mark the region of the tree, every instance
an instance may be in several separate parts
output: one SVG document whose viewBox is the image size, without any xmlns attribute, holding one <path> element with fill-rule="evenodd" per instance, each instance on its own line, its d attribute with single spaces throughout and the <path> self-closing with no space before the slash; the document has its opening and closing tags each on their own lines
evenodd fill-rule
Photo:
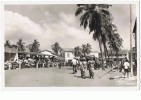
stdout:
<svg viewBox="0 0 141 100">
<path fill-rule="evenodd" d="M 74 53 L 75 57 L 80 57 L 82 54 L 82 49 L 78 46 L 74 48 Z"/>
<path fill-rule="evenodd" d="M 86 45 L 86 53 L 87 55 L 90 54 L 91 50 L 92 49 L 90 44 L 88 42 Z"/>
<path fill-rule="evenodd" d="M 78 7 L 75 13 L 76 16 L 80 15 L 81 14 L 82 14 L 80 18 L 80 26 L 83 26 L 85 30 L 88 26 L 90 31 L 89 32 L 89 33 L 93 32 L 93 38 L 94 40 L 98 40 L 99 44 L 99 46 L 102 58 L 102 67 L 104 70 L 103 57 L 102 43 L 103 43 L 105 48 L 106 48 L 105 46 L 106 42 L 102 41 L 103 40 L 103 36 L 106 36 L 108 32 L 109 28 L 107 28 L 110 24 L 112 20 L 112 17 L 109 11 L 108 10 L 109 6 L 110 6 L 112 5 L 104 4 L 78 4 L 77 7 Z"/>
<path fill-rule="evenodd" d="M 54 51 L 57 56 L 59 52 L 60 49 L 61 51 L 61 48 L 58 42 L 54 42 L 56 43 L 51 46 L 53 51 Z"/>
<path fill-rule="evenodd" d="M 87 48 L 85 44 L 82 44 L 81 49 L 82 47 L 82 53 L 85 57 L 87 53 Z"/>
<path fill-rule="evenodd" d="M 5 47 L 9 47 L 10 49 L 11 45 L 11 44 L 9 40 L 6 40 L 5 45 Z"/>
<path fill-rule="evenodd" d="M 118 53 L 121 49 L 123 41 L 123 39 L 119 37 L 121 36 L 117 33 L 113 33 L 115 34 L 112 34 L 110 39 L 108 43 L 109 44 L 109 48 L 112 48 L 110 49 L 116 52 L 116 61 L 118 61 Z"/>
<path fill-rule="evenodd" d="M 25 51 L 25 43 L 21 40 L 23 39 L 19 39 L 17 43 L 18 51 Z"/>
<path fill-rule="evenodd" d="M 30 52 L 39 52 L 40 50 L 39 51 L 40 43 L 35 39 L 33 43 L 28 46 L 30 50 Z"/>
</svg>

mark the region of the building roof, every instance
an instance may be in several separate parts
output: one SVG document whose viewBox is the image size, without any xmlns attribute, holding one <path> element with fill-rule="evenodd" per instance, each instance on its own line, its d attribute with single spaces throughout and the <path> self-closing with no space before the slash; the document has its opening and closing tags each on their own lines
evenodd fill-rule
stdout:
<svg viewBox="0 0 141 100">
<path fill-rule="evenodd" d="M 47 54 L 43 54 L 36 52 L 30 52 L 22 51 L 18 51 L 18 53 L 26 54 L 39 55 L 45 55 Z"/>
<path fill-rule="evenodd" d="M 63 48 L 64 51 L 73 52 L 75 50 L 72 48 Z"/>
<path fill-rule="evenodd" d="M 46 51 L 50 52 L 51 54 L 56 55 L 53 51 L 49 50 L 45 49 L 47 50 L 44 50 L 40 51 L 40 53 Z"/>
<path fill-rule="evenodd" d="M 39 51 L 42 52 L 47 51 L 51 53 L 54 53 L 51 51 L 46 49 L 46 50 Z"/>
<path fill-rule="evenodd" d="M 5 52 L 8 53 L 16 53 L 17 51 L 17 47 L 7 47 L 6 45 L 5 50 Z"/>
</svg>

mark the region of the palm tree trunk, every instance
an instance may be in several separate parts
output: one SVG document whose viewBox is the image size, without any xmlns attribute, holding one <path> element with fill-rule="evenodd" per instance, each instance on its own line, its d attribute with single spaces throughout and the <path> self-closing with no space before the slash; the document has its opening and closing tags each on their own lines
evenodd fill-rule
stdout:
<svg viewBox="0 0 141 100">
<path fill-rule="evenodd" d="M 104 44 L 106 52 L 108 58 L 108 62 L 105 64 L 109 65 L 110 64 L 110 60 L 107 47 L 105 43 L 107 42 L 104 43 Z M 107 61 L 107 58 L 106 59 Z"/>
<path fill-rule="evenodd" d="M 107 48 L 106 43 L 104 40 L 103 43 L 105 55 L 106 62 L 106 66 L 108 66 L 109 63 L 110 65 L 110 61 L 108 52 Z M 107 60 L 107 56 L 108 58 L 108 63 Z"/>
<path fill-rule="evenodd" d="M 111 48 L 111 59 L 113 59 L 112 50 Z M 112 68 L 112 63 L 113 61 L 110 63 L 110 64 Z"/>
<path fill-rule="evenodd" d="M 116 50 L 116 64 L 118 64 L 118 52 Z"/>
<path fill-rule="evenodd" d="M 102 62 L 102 69 L 104 70 L 106 68 L 104 68 L 103 55 L 102 49 L 102 45 L 101 41 L 100 36 L 98 36 L 99 48 L 100 48 L 101 56 L 102 60 L 101 58 Z"/>
<path fill-rule="evenodd" d="M 107 54 L 105 46 L 104 45 L 104 49 L 105 59 L 103 60 L 106 60 L 106 67 L 107 65 Z"/>
</svg>

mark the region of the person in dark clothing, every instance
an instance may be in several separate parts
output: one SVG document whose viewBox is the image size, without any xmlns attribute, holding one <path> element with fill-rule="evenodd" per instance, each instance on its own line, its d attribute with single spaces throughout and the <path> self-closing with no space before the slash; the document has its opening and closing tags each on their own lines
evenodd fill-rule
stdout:
<svg viewBox="0 0 141 100">
<path fill-rule="evenodd" d="M 90 78 L 94 78 L 94 60 L 93 62 L 92 60 L 88 62 L 89 74 Z"/>
<path fill-rule="evenodd" d="M 60 70 L 62 66 L 62 62 L 60 60 L 58 65 L 59 67 L 59 68 Z"/>
</svg>

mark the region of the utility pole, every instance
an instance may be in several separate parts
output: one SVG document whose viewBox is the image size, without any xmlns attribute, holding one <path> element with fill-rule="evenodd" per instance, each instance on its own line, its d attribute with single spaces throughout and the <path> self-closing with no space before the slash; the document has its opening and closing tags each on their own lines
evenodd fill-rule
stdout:
<svg viewBox="0 0 141 100">
<path fill-rule="evenodd" d="M 133 76 L 133 72 L 132 59 L 132 34 L 133 36 L 132 31 L 132 4 L 130 4 L 130 63 L 131 75 L 129 76 Z"/>
</svg>

